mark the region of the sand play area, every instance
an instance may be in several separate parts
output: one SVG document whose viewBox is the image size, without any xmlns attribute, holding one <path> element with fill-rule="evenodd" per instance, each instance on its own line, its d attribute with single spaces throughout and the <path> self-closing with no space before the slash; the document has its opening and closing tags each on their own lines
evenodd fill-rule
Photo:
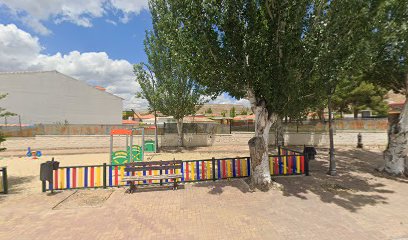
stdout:
<svg viewBox="0 0 408 240">
<path fill-rule="evenodd" d="M 381 164 L 381 151 L 377 149 L 365 150 L 346 148 L 337 150 L 338 177 L 331 177 L 326 174 L 328 167 L 327 149 L 318 149 L 317 159 L 311 162 L 311 177 L 278 177 L 274 180 L 282 185 L 284 190 L 271 190 L 267 192 L 251 191 L 244 180 L 238 179 L 188 184 L 176 191 L 142 191 L 132 194 L 125 194 L 125 187 L 91 190 L 74 190 L 58 191 L 53 194 L 41 192 L 41 183 L 39 179 L 40 163 L 49 160 L 53 156 L 63 166 L 100 164 L 108 161 L 108 153 L 59 155 L 54 152 L 52 156 L 45 153 L 38 161 L 25 157 L 1 157 L 0 164 L 8 167 L 10 191 L 9 195 L 0 195 L 0 239 L 180 239 L 376 239 L 408 239 L 408 178 L 390 177 L 376 171 L 375 167 Z M 240 147 L 224 148 L 199 148 L 180 151 L 169 150 L 156 154 L 146 154 L 146 160 L 165 160 L 176 159 L 185 160 L 245 156 L 249 155 L 247 149 Z"/>
</svg>

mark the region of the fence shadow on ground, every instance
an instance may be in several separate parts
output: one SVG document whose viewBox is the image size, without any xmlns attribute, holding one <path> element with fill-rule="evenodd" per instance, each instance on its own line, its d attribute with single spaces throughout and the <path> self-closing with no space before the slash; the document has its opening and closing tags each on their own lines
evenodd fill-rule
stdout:
<svg viewBox="0 0 408 240">
<path fill-rule="evenodd" d="M 381 155 L 372 152 L 361 150 L 340 150 L 336 152 L 336 159 L 338 176 L 334 177 L 326 175 L 329 166 L 327 150 L 320 150 L 318 154 L 318 159 L 310 162 L 311 176 L 302 178 L 277 178 L 276 181 L 284 186 L 283 196 L 292 196 L 307 200 L 309 196 L 306 194 L 312 193 L 318 196 L 322 202 L 329 203 L 333 203 L 350 211 L 354 212 L 367 205 L 387 204 L 387 194 L 392 194 L 394 191 L 387 189 L 387 185 L 377 177 L 385 177 L 374 169 L 381 163 Z"/>
<path fill-rule="evenodd" d="M 12 195 L 21 193 L 28 190 L 23 186 L 23 184 L 28 183 L 32 181 L 34 181 L 34 179 L 38 177 L 34 176 L 26 176 L 22 177 L 8 176 L 8 194 L 4 194 L 0 193 L 0 202 L 4 200 L 7 196 L 8 195 Z"/>
</svg>

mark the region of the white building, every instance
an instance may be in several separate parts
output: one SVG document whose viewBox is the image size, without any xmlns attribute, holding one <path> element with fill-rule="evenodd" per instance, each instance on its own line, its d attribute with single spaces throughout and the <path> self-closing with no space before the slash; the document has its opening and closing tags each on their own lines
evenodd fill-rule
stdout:
<svg viewBox="0 0 408 240">
<path fill-rule="evenodd" d="M 123 99 L 107 92 L 99 90 L 80 81 L 55 71 L 45 71 L 43 72 L 28 72 L 0 73 L 0 94 L 8 93 L 8 96 L 0 101 L 0 106 L 20 116 L 21 124 L 50 124 L 57 123 L 82 124 L 122 124 L 122 117 Z M 7 123 L 18 123 L 18 117 L 8 117 Z M 3 124 L 4 119 L 0 119 L 0 124 Z"/>
</svg>

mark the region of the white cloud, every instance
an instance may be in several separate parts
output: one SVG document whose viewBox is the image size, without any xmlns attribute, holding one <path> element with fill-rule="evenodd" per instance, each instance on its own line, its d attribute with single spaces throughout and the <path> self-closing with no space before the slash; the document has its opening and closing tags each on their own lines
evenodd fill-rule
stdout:
<svg viewBox="0 0 408 240">
<path fill-rule="evenodd" d="M 119 16 L 119 20 L 125 24 L 133 15 L 137 15 L 143 10 L 148 8 L 148 0 L 86 0 L 38 0 L 34 1 L 20 0 L 0 0 L 0 8 L 2 5 L 7 8 L 8 12 L 21 20 L 25 24 L 38 33 L 45 35 L 51 33 L 43 24 L 44 21 L 50 20 L 57 24 L 63 22 L 70 22 L 77 25 L 85 27 L 92 27 L 92 19 L 102 17 L 108 13 L 111 12 Z"/>
<path fill-rule="evenodd" d="M 242 99 L 238 100 L 229 96 L 229 95 L 225 93 L 219 96 L 215 99 L 209 102 L 209 103 L 214 104 L 239 104 L 248 107 L 250 107 L 250 103 L 249 100 L 245 99 Z"/>
<path fill-rule="evenodd" d="M 133 108 L 137 110 L 143 110 L 147 109 L 147 104 L 145 100 L 138 99 L 134 98 L 135 92 L 140 89 L 138 85 L 135 81 L 132 64 L 125 60 L 113 60 L 104 52 L 91 52 L 81 53 L 77 51 L 73 51 L 65 55 L 58 53 L 54 55 L 48 55 L 42 54 L 42 48 L 37 38 L 11 24 L 7 25 L 0 24 L 0 71 L 19 71 L 42 70 L 56 70 L 60 72 L 86 82 L 91 85 L 99 85 L 104 87 L 110 92 L 125 99 L 124 104 L 124 108 Z"/>
<path fill-rule="evenodd" d="M 7 25 L 0 25 L 0 70 L 6 70 L 10 69 L 21 70 L 29 68 L 31 63 L 36 60 L 38 56 L 42 49 L 39 43 L 38 38 L 34 37 L 27 33 L 19 29 L 13 24 Z"/>
</svg>

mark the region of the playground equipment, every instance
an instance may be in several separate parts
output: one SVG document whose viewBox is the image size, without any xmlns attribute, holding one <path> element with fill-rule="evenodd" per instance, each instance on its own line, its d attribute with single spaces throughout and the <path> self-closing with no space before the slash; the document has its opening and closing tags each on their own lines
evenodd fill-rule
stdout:
<svg viewBox="0 0 408 240">
<path fill-rule="evenodd" d="M 150 130 L 154 129 L 155 135 L 155 139 L 149 139 L 144 141 L 144 148 L 145 152 L 152 152 L 156 153 L 157 151 L 156 147 L 157 135 L 157 128 L 154 126 L 150 126 L 148 127 L 144 127 L 144 129 Z"/>
<path fill-rule="evenodd" d="M 39 159 L 37 158 L 42 156 L 42 155 L 41 151 L 31 151 L 31 149 L 29 146 L 26 154 L 27 157 L 32 157 L 32 159 Z"/>
<path fill-rule="evenodd" d="M 115 129 L 111 130 L 110 137 L 110 161 L 112 165 L 119 165 L 132 162 L 139 161 L 143 161 L 144 153 L 145 140 L 144 139 L 144 128 L 139 128 L 137 129 Z M 113 138 L 115 135 L 120 136 L 126 136 L 126 146 L 125 150 L 121 150 L 113 152 Z M 135 131 L 141 131 L 142 135 L 142 140 L 141 145 L 133 145 L 133 137 Z"/>
</svg>

